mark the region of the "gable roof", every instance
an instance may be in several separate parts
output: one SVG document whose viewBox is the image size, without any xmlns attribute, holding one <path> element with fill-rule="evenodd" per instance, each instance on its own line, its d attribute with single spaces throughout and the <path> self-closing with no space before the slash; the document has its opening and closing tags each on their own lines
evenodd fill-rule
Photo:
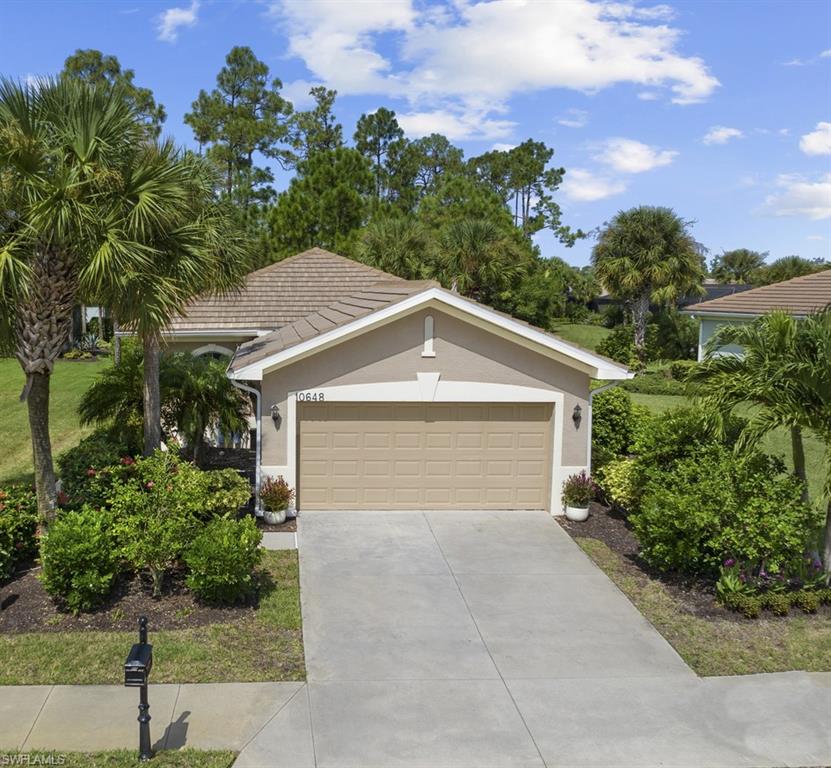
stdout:
<svg viewBox="0 0 831 768">
<path fill-rule="evenodd" d="M 405 283 L 402 279 L 348 258 L 317 248 L 313 248 L 251 273 L 246 278 L 244 284 L 239 290 L 221 295 L 199 297 L 190 303 L 184 315 L 175 317 L 168 326 L 167 333 L 172 334 L 213 330 L 232 331 L 269 331 L 292 323 L 347 296 L 382 282 Z"/>
<path fill-rule="evenodd" d="M 570 343 L 555 335 L 442 288 L 434 281 L 401 281 L 397 283 L 381 283 L 332 304 L 290 325 L 239 346 L 228 368 L 228 376 L 238 380 L 261 380 L 265 373 L 378 327 L 390 321 L 427 306 L 433 306 L 465 320 L 479 324 L 495 334 L 525 345 L 541 353 L 577 368 L 598 379 L 629 379 L 634 375 L 619 363 Z"/>
<path fill-rule="evenodd" d="M 683 311 L 704 316 L 759 316 L 775 309 L 781 309 L 797 316 L 803 316 L 831 305 L 831 268 L 823 271 L 760 287 L 688 306 Z"/>
</svg>

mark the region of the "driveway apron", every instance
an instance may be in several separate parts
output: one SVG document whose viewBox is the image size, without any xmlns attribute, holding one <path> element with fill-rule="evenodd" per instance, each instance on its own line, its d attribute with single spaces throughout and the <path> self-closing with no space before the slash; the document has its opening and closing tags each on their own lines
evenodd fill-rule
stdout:
<svg viewBox="0 0 831 768">
<path fill-rule="evenodd" d="M 243 750 L 236 765 L 340 768 L 512 768 L 516 766 L 712 766 L 813 765 L 831 761 L 831 748 L 821 709 L 831 713 L 831 676 L 799 675 L 698 679 L 672 648 L 547 513 L 538 512 L 315 512 L 302 515 L 300 539 L 301 597 L 308 682 Z M 737 702 L 753 707 L 755 698 L 766 701 L 767 714 L 753 718 Z M 767 701 L 766 690 L 775 691 L 776 702 Z"/>
</svg>

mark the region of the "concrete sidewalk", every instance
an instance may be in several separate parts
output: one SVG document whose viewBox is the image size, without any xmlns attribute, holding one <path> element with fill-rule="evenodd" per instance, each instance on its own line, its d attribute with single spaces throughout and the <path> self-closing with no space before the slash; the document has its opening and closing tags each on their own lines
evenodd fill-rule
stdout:
<svg viewBox="0 0 831 768">
<path fill-rule="evenodd" d="M 91 751 L 138 747 L 138 690 L 116 686 L 0 686 L 0 750 L 22 752 L 38 750 Z M 149 692 L 152 737 L 154 750 L 188 747 L 240 751 L 305 685 L 299 681 L 270 683 L 176 684 L 151 685 Z"/>
</svg>

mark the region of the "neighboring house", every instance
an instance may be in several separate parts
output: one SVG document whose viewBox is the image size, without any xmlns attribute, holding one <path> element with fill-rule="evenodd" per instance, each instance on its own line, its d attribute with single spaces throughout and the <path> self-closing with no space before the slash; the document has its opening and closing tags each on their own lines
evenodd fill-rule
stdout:
<svg viewBox="0 0 831 768">
<path fill-rule="evenodd" d="M 297 489 L 297 509 L 546 509 L 559 514 L 562 482 L 569 475 L 587 468 L 590 461 L 590 380 L 624 380 L 634 375 L 621 365 L 445 289 L 431 281 L 407 281 L 320 249 L 312 249 L 250 274 L 242 290 L 232 296 L 194 300 L 185 316 L 172 321 L 167 337 L 171 349 L 230 355 L 228 377 L 255 396 L 258 406 L 258 475 L 282 476 Z"/>
<path fill-rule="evenodd" d="M 764 286 L 687 306 L 684 311 L 700 320 L 698 359 L 702 359 L 708 342 L 720 325 L 746 323 L 775 309 L 785 310 L 795 317 L 802 317 L 831 305 L 831 269 Z M 719 354 L 742 354 L 742 348 L 730 345 L 720 349 Z"/>
</svg>

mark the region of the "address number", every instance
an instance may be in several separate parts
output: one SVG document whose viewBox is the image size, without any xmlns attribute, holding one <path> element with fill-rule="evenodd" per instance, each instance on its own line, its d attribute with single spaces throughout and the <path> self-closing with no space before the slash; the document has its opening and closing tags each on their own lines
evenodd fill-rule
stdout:
<svg viewBox="0 0 831 768">
<path fill-rule="evenodd" d="M 323 392 L 309 391 L 311 392 L 299 392 L 297 395 L 297 400 L 303 402 L 319 402 L 324 401 L 325 397 Z"/>
</svg>

